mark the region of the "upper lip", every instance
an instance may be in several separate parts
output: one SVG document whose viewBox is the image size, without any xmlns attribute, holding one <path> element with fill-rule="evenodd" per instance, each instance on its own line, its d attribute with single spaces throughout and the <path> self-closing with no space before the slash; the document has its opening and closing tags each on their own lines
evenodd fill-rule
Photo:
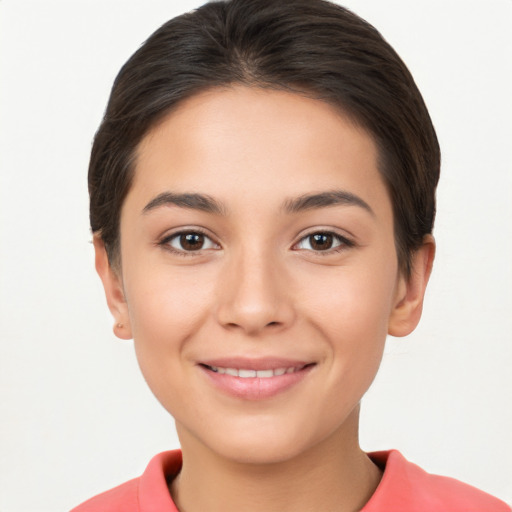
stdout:
<svg viewBox="0 0 512 512">
<path fill-rule="evenodd" d="M 307 361 L 276 357 L 250 358 L 243 357 L 231 357 L 227 358 L 218 358 L 199 361 L 199 364 L 214 367 L 229 368 L 255 370 L 273 370 L 281 368 L 298 368 L 315 363 L 312 361 Z"/>
</svg>

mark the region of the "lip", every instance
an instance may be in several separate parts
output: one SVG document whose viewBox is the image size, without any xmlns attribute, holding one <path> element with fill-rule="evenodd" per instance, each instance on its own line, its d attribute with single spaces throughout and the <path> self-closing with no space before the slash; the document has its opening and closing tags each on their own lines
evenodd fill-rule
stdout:
<svg viewBox="0 0 512 512">
<path fill-rule="evenodd" d="M 200 364 L 214 367 L 233 368 L 255 370 L 267 370 L 280 368 L 301 367 L 314 363 L 311 361 L 304 361 L 286 358 L 270 357 L 251 358 L 239 357 L 230 357 L 228 358 L 218 358 L 205 360 L 199 362 Z"/>
<path fill-rule="evenodd" d="M 315 365 L 315 362 L 280 358 L 240 358 L 233 357 L 229 358 L 212 359 L 199 362 L 198 367 L 215 387 L 224 393 L 243 400 L 262 400 L 271 398 L 286 391 L 300 383 L 310 372 Z M 255 377 L 244 378 L 214 371 L 210 367 L 232 368 L 250 370 L 274 370 L 282 368 L 295 368 L 294 372 L 265 378 Z"/>
</svg>

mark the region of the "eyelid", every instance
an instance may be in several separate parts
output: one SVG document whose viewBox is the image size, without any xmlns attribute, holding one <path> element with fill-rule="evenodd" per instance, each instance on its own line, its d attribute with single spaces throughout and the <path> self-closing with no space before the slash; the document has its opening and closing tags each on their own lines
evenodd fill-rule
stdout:
<svg viewBox="0 0 512 512">
<path fill-rule="evenodd" d="M 325 255 L 331 254 L 354 247 L 356 243 L 351 237 L 342 234 L 331 228 L 320 228 L 322 227 L 313 229 L 308 232 L 301 235 L 297 242 L 294 243 L 292 249 L 296 248 L 302 241 L 316 234 L 324 234 L 331 235 L 340 243 L 336 246 L 325 250 L 303 249 L 294 249 L 297 250 L 302 250 L 311 252 L 316 254 Z"/>
<path fill-rule="evenodd" d="M 156 244 L 175 254 L 183 256 L 194 256 L 206 251 L 212 250 L 212 248 L 200 249 L 194 251 L 190 251 L 178 249 L 170 245 L 171 241 L 185 234 L 200 234 L 209 240 L 212 244 L 216 246 L 214 250 L 217 250 L 221 248 L 220 244 L 215 240 L 213 236 L 204 229 L 199 227 L 190 226 L 177 228 L 170 233 L 163 235 Z"/>
<path fill-rule="evenodd" d="M 160 237 L 157 244 L 167 250 L 176 254 L 186 256 L 192 256 L 197 255 L 205 251 L 222 249 L 222 247 L 209 232 L 203 228 L 196 226 L 182 226 Z M 332 228 L 326 228 L 318 227 L 301 234 L 297 241 L 293 244 L 292 249 L 308 251 L 317 254 L 326 255 L 334 253 L 354 247 L 356 243 L 350 236 L 344 235 Z M 186 249 L 181 250 L 171 246 L 170 241 L 182 235 L 191 233 L 201 234 L 217 247 L 213 248 L 200 249 L 187 251 Z M 334 247 L 324 250 L 304 249 L 296 248 L 302 241 L 316 234 L 324 234 L 331 235 L 340 243 Z"/>
</svg>

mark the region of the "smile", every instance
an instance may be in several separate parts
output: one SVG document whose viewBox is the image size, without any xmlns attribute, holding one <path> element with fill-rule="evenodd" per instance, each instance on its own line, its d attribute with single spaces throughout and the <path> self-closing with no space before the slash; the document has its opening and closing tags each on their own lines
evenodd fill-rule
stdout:
<svg viewBox="0 0 512 512">
<path fill-rule="evenodd" d="M 242 369 L 211 366 L 205 366 L 212 371 L 221 374 L 225 374 L 236 377 L 245 378 L 270 378 L 294 373 L 303 369 L 304 365 L 297 367 L 285 367 L 273 369 L 253 370 L 255 369 Z"/>
<path fill-rule="evenodd" d="M 208 382 L 212 383 L 214 388 L 234 398 L 249 401 L 269 399 L 293 389 L 306 379 L 317 363 L 308 363 L 296 361 L 272 359 L 252 360 L 234 359 L 203 362 L 199 364 Z"/>
</svg>

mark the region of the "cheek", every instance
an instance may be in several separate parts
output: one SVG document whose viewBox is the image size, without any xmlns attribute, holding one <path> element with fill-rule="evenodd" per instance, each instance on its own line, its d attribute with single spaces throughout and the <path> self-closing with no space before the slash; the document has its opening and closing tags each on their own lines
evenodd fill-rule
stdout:
<svg viewBox="0 0 512 512">
<path fill-rule="evenodd" d="M 377 265 L 375 269 L 367 265 L 364 269 L 348 268 L 341 268 L 336 272 L 330 272 L 329 279 L 324 280 L 324 286 L 311 286 L 301 291 L 302 303 L 306 305 L 305 310 L 317 319 L 318 328 L 322 326 L 333 334 L 338 333 L 343 338 L 351 339 L 355 336 L 361 335 L 359 342 L 363 343 L 367 337 L 371 338 L 376 336 L 381 337 L 386 335 L 388 319 L 391 311 L 394 294 L 396 270 L 393 265 L 389 265 L 389 271 L 383 270 Z M 367 332 L 367 336 L 362 335 Z"/>
<path fill-rule="evenodd" d="M 192 271 L 188 268 L 180 268 L 149 266 L 144 269 L 140 267 L 136 270 L 131 272 L 129 281 L 125 283 L 125 291 L 128 304 L 133 337 L 136 345 L 142 350 L 150 349 L 156 357 L 164 357 L 164 350 L 174 353 L 181 348 L 181 344 L 198 330 L 206 320 L 206 316 L 209 310 L 213 289 L 212 277 L 208 278 L 207 272 L 198 270 Z"/>
<path fill-rule="evenodd" d="M 131 272 L 125 291 L 128 304 L 135 351 L 140 369 L 148 385 L 156 397 L 171 414 L 176 413 L 174 397 L 190 393 L 186 386 L 189 369 L 186 354 L 188 343 L 202 328 L 207 320 L 212 287 L 205 286 L 203 276 L 183 273 L 169 267 L 165 272 L 161 269 L 157 272 L 148 268 L 143 272 Z M 170 387 L 173 391 L 171 398 L 169 394 Z"/>
<path fill-rule="evenodd" d="M 335 383 L 327 383 L 334 389 L 350 389 L 356 394 L 362 395 L 372 382 L 380 364 L 387 334 L 389 317 L 392 307 L 395 286 L 396 268 L 393 261 L 388 265 L 365 266 L 365 271 L 345 268 L 333 275 L 329 281 L 329 293 L 323 293 L 317 288 L 308 292 L 310 320 L 314 323 L 317 330 L 322 332 L 323 338 L 330 346 L 328 352 L 332 357 L 331 363 L 333 370 L 331 377 L 339 380 Z"/>
</svg>

